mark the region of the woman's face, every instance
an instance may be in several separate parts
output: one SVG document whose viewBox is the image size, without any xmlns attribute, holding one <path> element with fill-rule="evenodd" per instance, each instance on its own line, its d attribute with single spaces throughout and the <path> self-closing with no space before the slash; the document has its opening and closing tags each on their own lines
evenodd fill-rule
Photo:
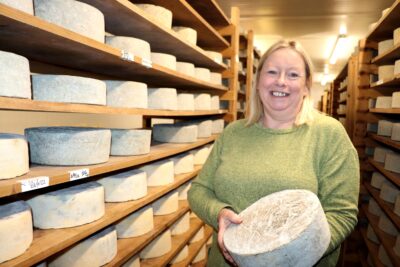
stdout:
<svg viewBox="0 0 400 267">
<path fill-rule="evenodd" d="M 258 87 L 260 97 L 263 104 L 264 112 L 267 115 L 278 116 L 283 119 L 288 118 L 295 118 L 299 111 L 304 97 L 307 93 L 306 82 L 305 63 L 301 56 L 295 51 L 289 48 L 282 48 L 272 53 L 266 60 L 261 70 Z"/>
</svg>

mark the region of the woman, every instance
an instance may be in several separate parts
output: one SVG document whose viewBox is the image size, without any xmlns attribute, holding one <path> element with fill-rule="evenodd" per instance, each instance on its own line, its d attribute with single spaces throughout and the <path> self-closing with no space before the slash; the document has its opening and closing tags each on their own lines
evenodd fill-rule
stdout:
<svg viewBox="0 0 400 267">
<path fill-rule="evenodd" d="M 305 189 L 314 192 L 320 199 L 330 227 L 331 239 L 328 249 L 316 266 L 335 266 L 339 255 L 340 245 L 353 229 L 357 222 L 359 183 L 359 166 L 357 154 L 345 130 L 337 120 L 319 113 L 313 109 L 310 93 L 312 82 L 312 63 L 299 44 L 295 42 L 280 41 L 271 47 L 261 58 L 256 75 L 256 85 L 251 94 L 250 113 L 248 119 L 234 122 L 227 127 L 217 140 L 210 155 L 198 177 L 193 182 L 189 194 L 189 203 L 195 213 L 215 230 L 213 237 L 214 241 L 209 256 L 208 267 L 229 266 L 229 262 L 235 264 L 223 244 L 223 233 L 229 224 L 242 222 L 237 214 L 261 198 L 274 192 L 289 189 Z"/>
</svg>

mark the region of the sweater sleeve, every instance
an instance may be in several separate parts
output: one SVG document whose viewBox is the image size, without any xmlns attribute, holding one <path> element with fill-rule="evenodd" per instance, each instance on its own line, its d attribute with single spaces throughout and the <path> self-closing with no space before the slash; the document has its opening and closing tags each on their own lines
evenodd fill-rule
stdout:
<svg viewBox="0 0 400 267">
<path fill-rule="evenodd" d="M 200 173 L 193 181 L 190 189 L 188 193 L 188 200 L 191 208 L 200 218 L 215 229 L 218 230 L 218 215 L 221 209 L 226 207 L 230 207 L 230 205 L 219 200 L 215 194 L 213 185 L 214 181 L 215 173 L 219 165 L 222 146 L 223 133 L 221 134 L 214 144 L 213 148 Z"/>
</svg>

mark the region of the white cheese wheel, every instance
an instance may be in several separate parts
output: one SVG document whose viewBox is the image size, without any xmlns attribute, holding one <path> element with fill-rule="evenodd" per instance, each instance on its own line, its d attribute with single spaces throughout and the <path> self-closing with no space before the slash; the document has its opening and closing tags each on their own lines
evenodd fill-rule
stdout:
<svg viewBox="0 0 400 267">
<path fill-rule="evenodd" d="M 179 93 L 177 97 L 178 99 L 178 110 L 189 110 L 191 111 L 195 109 L 194 95 L 193 94 L 185 93 Z"/>
<path fill-rule="evenodd" d="M 393 210 L 395 214 L 398 214 L 396 215 L 400 216 L 400 196 L 399 194 L 396 198 L 396 200 L 394 206 L 394 210 Z"/>
<path fill-rule="evenodd" d="M 198 127 L 195 125 L 187 125 L 187 126 L 180 124 L 156 124 L 153 128 L 153 139 L 158 142 L 177 143 L 189 143 L 197 141 L 198 131 Z"/>
<path fill-rule="evenodd" d="M 155 162 L 146 165 L 140 168 L 141 171 L 145 171 L 147 175 L 147 185 L 150 186 L 161 186 L 169 184 L 174 182 L 174 162 L 171 160 L 163 160 Z"/>
<path fill-rule="evenodd" d="M 367 236 L 369 240 L 373 241 L 375 243 L 380 244 L 380 242 L 376 234 L 370 224 L 368 224 L 367 232 Z"/>
<path fill-rule="evenodd" d="M 317 196 L 312 192 L 305 190 L 286 190 L 274 193 L 262 198 L 241 212 L 239 215 L 244 221 L 240 224 L 231 224 L 225 232 L 224 237 L 224 242 L 225 246 L 239 266 L 262 266 L 267 262 L 272 266 L 289 266 L 296 262 L 296 266 L 311 266 L 319 260 L 326 250 L 330 241 L 330 233 L 329 226 L 320 202 Z"/>
<path fill-rule="evenodd" d="M 189 241 L 189 244 L 191 244 L 198 241 L 202 240 L 204 237 L 204 227 L 203 225 Z"/>
<path fill-rule="evenodd" d="M 392 222 L 385 214 L 386 213 L 382 213 L 379 218 L 378 226 L 381 230 L 390 235 L 395 236 L 399 235 L 399 230 L 398 232 L 397 228 Z"/>
<path fill-rule="evenodd" d="M 195 110 L 211 110 L 211 96 L 210 94 L 202 93 L 200 94 L 196 94 L 194 95 L 195 103 Z"/>
<path fill-rule="evenodd" d="M 34 10 L 35 16 L 39 17 L 42 19 L 77 33 L 93 39 L 104 44 L 105 30 L 105 22 L 103 13 L 92 6 L 75 0 L 54 0 L 50 1 L 46 0 L 34 0 Z"/>
<path fill-rule="evenodd" d="M 218 110 L 220 106 L 220 102 L 219 97 L 218 95 L 214 95 L 212 96 L 211 97 L 211 109 L 214 110 Z"/>
<path fill-rule="evenodd" d="M 31 0 L 0 0 L 0 4 L 3 4 L 19 10 L 27 13 L 33 16 L 34 15 L 33 6 L 33 1 Z"/>
<path fill-rule="evenodd" d="M 63 253 L 48 264 L 49 267 L 71 267 L 94 266 L 100 266 L 104 265 L 112 260 L 116 256 L 117 252 L 117 236 L 116 232 L 115 227 L 109 227 L 77 244 Z"/>
<path fill-rule="evenodd" d="M 387 254 L 386 250 L 385 249 L 382 245 L 379 246 L 378 255 L 379 260 L 384 266 L 389 267 L 393 267 L 393 265 Z"/>
<path fill-rule="evenodd" d="M 176 57 L 172 55 L 163 53 L 158 53 L 152 52 L 151 54 L 151 58 L 152 62 L 161 66 L 174 70 L 176 70 Z"/>
<path fill-rule="evenodd" d="M 392 101 L 392 97 L 390 96 L 379 96 L 378 98 L 377 96 L 376 104 L 376 108 L 391 108 Z"/>
<path fill-rule="evenodd" d="M 386 155 L 389 153 L 393 153 L 393 151 L 387 148 L 383 147 L 377 146 L 374 151 L 374 158 L 373 156 L 374 161 L 382 163 L 386 162 L 385 161 Z"/>
<path fill-rule="evenodd" d="M 187 245 L 185 245 L 181 251 L 172 259 L 174 260 L 171 260 L 170 264 L 174 264 L 180 262 L 184 260 L 188 257 L 189 253 L 189 250 Z"/>
<path fill-rule="evenodd" d="M 222 64 L 223 60 L 223 57 L 221 53 L 213 51 L 206 51 L 206 54 L 216 62 L 220 64 Z"/>
<path fill-rule="evenodd" d="M 184 154 L 179 155 L 172 158 L 172 159 L 174 163 L 174 174 L 176 175 L 193 172 L 194 170 L 194 157 L 192 154 L 188 153 L 184 153 Z"/>
<path fill-rule="evenodd" d="M 177 124 L 182 125 L 196 125 L 198 129 L 197 136 L 199 138 L 207 138 L 211 136 L 212 132 L 212 120 L 193 120 L 191 121 L 187 121 L 179 123 Z"/>
<path fill-rule="evenodd" d="M 396 29 L 395 29 L 393 33 L 393 42 L 394 46 L 398 46 L 396 45 L 400 44 L 400 27 Z"/>
<path fill-rule="evenodd" d="M 385 40 L 378 43 L 378 55 L 380 55 L 390 50 L 394 47 L 394 40 L 392 39 L 387 39 L 389 40 Z"/>
<path fill-rule="evenodd" d="M 25 129 L 25 134 L 29 143 L 30 155 L 31 162 L 40 164 L 53 165 L 85 165 L 101 163 L 108 161 L 111 143 L 111 131 L 107 129 L 86 128 L 74 127 L 39 127 L 37 128 L 29 128 Z"/>
<path fill-rule="evenodd" d="M 139 199 L 147 195 L 147 177 L 146 172 L 138 170 L 132 170 L 112 175 L 99 179 L 98 182 L 104 187 L 105 193 L 105 202 L 122 202 Z"/>
<path fill-rule="evenodd" d="M 392 121 L 384 120 L 379 120 L 378 123 L 378 130 L 377 134 L 379 135 L 386 136 L 391 136 L 392 132 L 393 123 Z"/>
<path fill-rule="evenodd" d="M 206 259 L 207 249 L 206 250 L 206 245 L 203 245 L 198 253 L 192 261 L 191 263 L 193 264 L 201 261 Z"/>
<path fill-rule="evenodd" d="M 211 77 L 210 76 L 210 70 L 206 68 L 202 68 L 196 67 L 195 70 L 195 77 L 198 79 L 206 82 L 210 82 Z"/>
<path fill-rule="evenodd" d="M 123 264 L 122 267 L 140 267 L 140 259 L 139 255 L 134 255 L 136 256 L 131 257 L 128 261 Z"/>
<path fill-rule="evenodd" d="M 385 169 L 396 173 L 400 173 L 400 153 L 387 153 L 385 159 L 384 167 Z"/>
<path fill-rule="evenodd" d="M 181 73 L 189 76 L 194 77 L 195 75 L 195 65 L 193 63 L 183 62 L 177 62 L 176 65 L 177 69 L 176 70 Z"/>
<path fill-rule="evenodd" d="M 107 100 L 107 106 L 117 107 L 124 108 L 147 108 L 148 99 L 147 85 L 144 83 L 129 81 L 118 81 L 106 80 Z"/>
<path fill-rule="evenodd" d="M 5 179 L 13 178 L 24 174 L 29 171 L 29 164 L 28 145 L 26 140 L 24 136 L 15 134 L 0 134 L 0 180 Z"/>
<path fill-rule="evenodd" d="M 395 246 L 393 248 L 394 251 L 397 256 L 400 257 L 400 234 L 399 237 L 398 235 L 396 239 Z"/>
<path fill-rule="evenodd" d="M 222 85 L 222 75 L 221 73 L 211 72 L 210 75 L 210 82 L 218 85 Z"/>
<path fill-rule="evenodd" d="M 0 263 L 16 257 L 24 253 L 28 249 L 32 242 L 33 238 L 33 234 L 32 217 L 30 207 L 23 201 L 18 201 L 7 204 L 0 205 L 0 230 L 1 234 L 0 243 Z"/>
<path fill-rule="evenodd" d="M 172 225 L 170 229 L 173 236 L 178 235 L 180 235 L 186 232 L 190 229 L 190 212 L 187 212 Z"/>
<path fill-rule="evenodd" d="M 378 74 L 379 80 L 389 80 L 393 79 L 394 75 L 394 65 L 385 65 L 383 66 L 379 66 L 378 69 Z"/>
<path fill-rule="evenodd" d="M 400 193 L 400 192 L 396 185 L 388 181 L 387 180 L 384 184 L 383 182 L 380 193 L 380 198 L 390 203 L 395 203 L 396 198 Z"/>
<path fill-rule="evenodd" d="M 400 92 L 394 92 L 392 95 L 392 103 L 391 107 L 394 108 L 400 108 Z"/>
<path fill-rule="evenodd" d="M 173 191 L 163 196 L 152 203 L 153 211 L 154 211 L 154 215 L 165 215 L 173 213 L 177 211 L 179 202 L 178 197 L 178 193 L 177 191 Z"/>
<path fill-rule="evenodd" d="M 371 180 L 371 185 L 374 187 L 378 189 L 381 189 L 383 184 L 388 183 L 390 182 L 380 173 L 378 172 L 373 172 Z"/>
<path fill-rule="evenodd" d="M 151 109 L 160 109 L 173 110 L 177 110 L 178 108 L 177 90 L 173 88 L 149 88 L 148 91 L 148 107 Z"/>
<path fill-rule="evenodd" d="M 377 216 L 381 216 L 383 213 L 382 209 L 380 207 L 376 201 L 372 198 L 369 201 L 368 208 L 368 212 L 370 212 L 372 214 Z"/>
<path fill-rule="evenodd" d="M 396 60 L 395 62 L 394 69 L 394 75 L 396 76 L 400 74 L 400 60 Z"/>
<path fill-rule="evenodd" d="M 179 201 L 180 200 L 187 200 L 187 195 L 189 190 L 191 186 L 191 182 L 189 182 L 181 186 L 177 189 L 178 191 L 179 196 L 178 194 Z"/>
<path fill-rule="evenodd" d="M 90 78 L 66 75 L 47 75 L 37 74 L 32 76 L 32 83 L 33 99 L 36 100 L 56 102 L 76 103 L 102 105 L 106 105 L 107 94 L 106 91 L 106 86 L 105 82 Z"/>
<path fill-rule="evenodd" d="M 150 44 L 144 40 L 132 37 L 120 36 L 106 36 L 105 43 L 113 47 L 120 49 L 124 51 L 132 54 L 133 56 L 137 56 L 143 59 L 151 60 L 151 53 Z"/>
<path fill-rule="evenodd" d="M 206 146 L 204 146 L 200 148 L 195 150 L 192 150 L 191 153 L 193 153 L 194 157 L 194 164 L 196 165 L 200 165 L 204 164 L 207 159 L 210 152 L 209 148 Z"/>
<path fill-rule="evenodd" d="M 116 226 L 117 234 L 118 238 L 128 238 L 140 236 L 145 234 L 149 232 L 154 229 L 153 211 L 152 207 L 147 207 L 147 206 L 143 208 L 132 213 L 117 223 Z"/>
<path fill-rule="evenodd" d="M 176 26 L 171 28 L 177 33 L 180 38 L 184 40 L 193 45 L 196 45 L 197 43 L 197 31 L 192 28 L 188 27 Z"/>
<path fill-rule="evenodd" d="M 29 63 L 28 59 L 19 55 L 12 53 L 8 52 L 0 51 L 0 65 L 2 66 L 0 69 L 0 96 L 22 98 L 31 98 L 31 87 L 30 72 Z"/>
<path fill-rule="evenodd" d="M 225 122 L 223 119 L 217 119 L 212 121 L 212 133 L 215 134 L 221 133 L 223 131 Z"/>
<path fill-rule="evenodd" d="M 173 15 L 171 11 L 163 7 L 149 4 L 136 4 L 136 5 L 148 14 L 152 16 L 158 23 L 165 27 L 170 28 L 172 27 L 172 21 Z"/>
<path fill-rule="evenodd" d="M 395 141 L 400 141 L 400 123 L 394 123 L 393 125 L 391 139 Z"/>
<path fill-rule="evenodd" d="M 41 229 L 64 228 L 77 226 L 92 222 L 102 217 L 105 213 L 104 196 L 104 190 L 103 186 L 96 182 L 90 182 L 70 187 L 35 196 L 27 201 L 32 209 L 34 226 Z"/>
<path fill-rule="evenodd" d="M 151 140 L 151 130 L 141 129 L 111 129 L 112 138 L 111 143 L 111 155 L 121 156 L 138 155 L 148 154 L 150 152 Z"/>
<path fill-rule="evenodd" d="M 140 258 L 142 259 L 146 259 L 159 257 L 164 255 L 168 253 L 172 248 L 172 242 L 170 230 L 167 230 L 158 236 L 140 252 Z"/>
</svg>

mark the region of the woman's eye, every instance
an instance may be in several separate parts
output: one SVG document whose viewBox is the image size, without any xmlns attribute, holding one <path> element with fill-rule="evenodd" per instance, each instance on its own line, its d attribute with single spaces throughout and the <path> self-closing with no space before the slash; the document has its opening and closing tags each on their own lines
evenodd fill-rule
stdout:
<svg viewBox="0 0 400 267">
<path fill-rule="evenodd" d="M 267 70 L 267 74 L 272 75 L 276 75 L 277 73 L 277 71 L 273 70 Z"/>
<path fill-rule="evenodd" d="M 293 72 L 289 72 L 288 74 L 288 78 L 293 79 L 299 78 L 301 76 L 297 73 Z"/>
</svg>

